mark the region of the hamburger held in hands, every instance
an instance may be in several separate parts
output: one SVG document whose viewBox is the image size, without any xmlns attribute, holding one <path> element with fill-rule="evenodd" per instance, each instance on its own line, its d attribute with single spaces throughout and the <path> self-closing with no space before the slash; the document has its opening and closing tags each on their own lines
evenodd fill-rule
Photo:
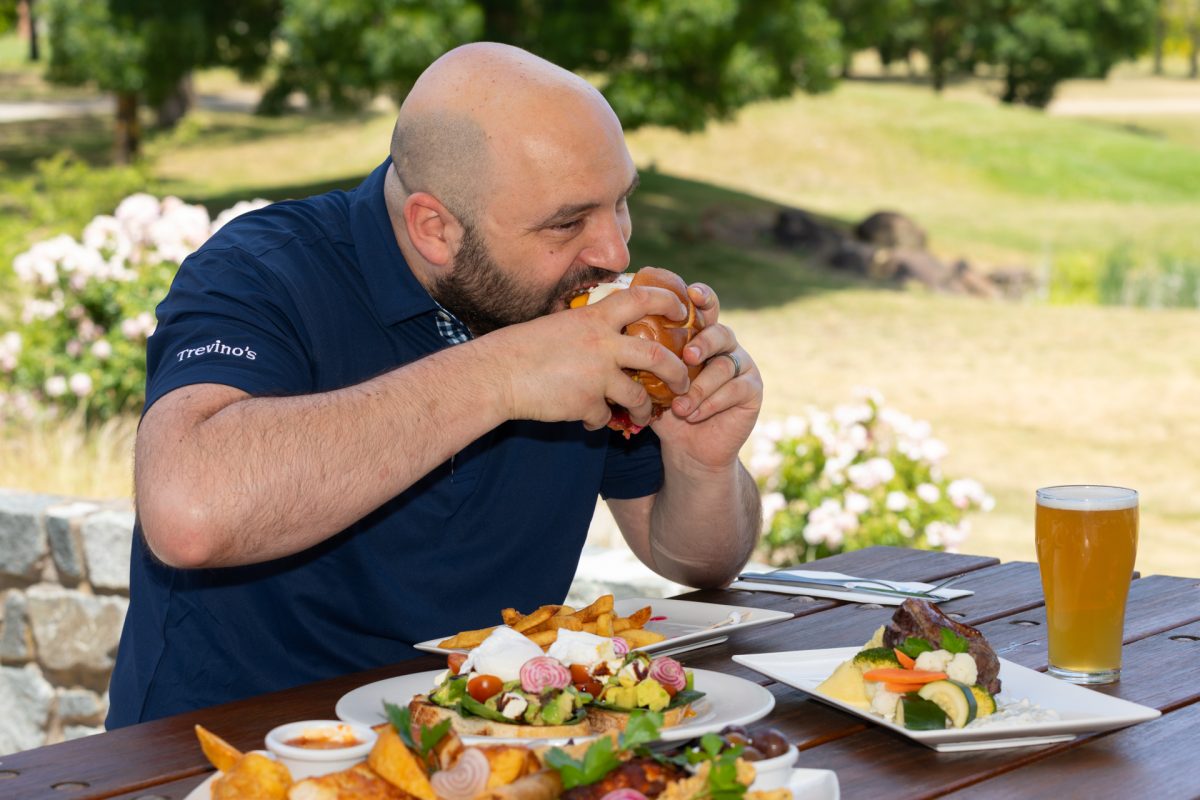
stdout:
<svg viewBox="0 0 1200 800">
<path fill-rule="evenodd" d="M 601 284 L 571 299 L 570 308 L 578 308 L 598 302 L 614 292 L 636 286 L 646 286 L 666 289 L 674 293 L 687 309 L 686 319 L 678 321 L 659 315 L 649 315 L 625 327 L 622 333 L 660 343 L 682 360 L 683 349 L 705 325 L 688 293 L 688 286 L 679 276 L 668 270 L 655 267 L 644 267 L 635 274 L 624 273 L 611 283 Z M 659 418 L 677 396 L 664 381 L 649 371 L 626 369 L 625 372 L 644 387 L 650 397 L 652 405 L 652 420 Z M 623 433 L 627 439 L 644 428 L 632 422 L 628 410 L 611 402 L 612 414 L 609 427 Z M 688 365 L 688 378 L 694 380 L 703 368 L 703 364 Z"/>
</svg>

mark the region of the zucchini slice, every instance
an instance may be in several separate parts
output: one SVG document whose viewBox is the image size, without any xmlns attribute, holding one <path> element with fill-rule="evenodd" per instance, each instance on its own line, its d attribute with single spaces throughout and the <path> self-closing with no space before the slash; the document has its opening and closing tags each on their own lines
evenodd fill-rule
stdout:
<svg viewBox="0 0 1200 800">
<path fill-rule="evenodd" d="M 953 727 L 962 728 L 977 717 L 978 704 L 975 696 L 970 687 L 957 681 L 947 680 L 939 680 L 924 685 L 918 692 L 919 697 L 934 703 L 942 709 Z"/>
<path fill-rule="evenodd" d="M 977 703 L 977 718 L 983 718 L 993 714 L 996 710 L 997 705 L 993 695 L 980 685 L 977 684 L 970 687 L 971 691 L 975 698 Z"/>
</svg>

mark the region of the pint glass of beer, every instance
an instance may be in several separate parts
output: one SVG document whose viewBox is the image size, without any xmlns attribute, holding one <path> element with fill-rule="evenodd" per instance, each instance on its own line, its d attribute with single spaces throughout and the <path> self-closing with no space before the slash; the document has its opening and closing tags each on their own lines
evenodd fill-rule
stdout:
<svg viewBox="0 0 1200 800">
<path fill-rule="evenodd" d="M 1037 490 L 1036 521 L 1036 544 L 1047 614 L 1050 675 L 1075 683 L 1107 683 L 1119 680 L 1125 607 L 1135 561 L 1138 533 L 1138 494 L 1135 490 L 1106 486 L 1074 485 L 1049 487 Z"/>
</svg>

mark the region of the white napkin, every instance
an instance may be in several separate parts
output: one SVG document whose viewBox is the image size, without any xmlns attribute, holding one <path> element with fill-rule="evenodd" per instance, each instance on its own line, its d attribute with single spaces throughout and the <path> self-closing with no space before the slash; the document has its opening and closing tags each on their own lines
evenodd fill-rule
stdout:
<svg viewBox="0 0 1200 800">
<path fill-rule="evenodd" d="M 728 588 L 746 591 L 759 591 L 817 597 L 825 597 L 853 602 L 898 606 L 908 597 L 872 592 L 857 591 L 830 586 L 821 588 L 814 586 L 791 586 L 778 583 L 765 583 L 737 580 Z M 852 581 L 862 579 L 840 573 L 791 569 L 779 571 L 803 579 L 810 578 L 844 580 Z M 972 595 L 974 591 L 950 588 L 939 590 L 926 600 L 935 603 Z M 906 591 L 924 591 L 932 588 L 934 584 L 916 582 L 880 581 L 896 589 Z"/>
</svg>

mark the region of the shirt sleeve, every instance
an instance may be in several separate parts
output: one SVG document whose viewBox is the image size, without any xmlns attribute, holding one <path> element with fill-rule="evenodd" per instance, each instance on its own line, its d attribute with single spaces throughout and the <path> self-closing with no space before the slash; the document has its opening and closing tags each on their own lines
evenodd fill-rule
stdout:
<svg viewBox="0 0 1200 800">
<path fill-rule="evenodd" d="M 626 440 L 620 432 L 610 431 L 609 441 L 600 495 L 605 499 L 632 499 L 655 494 L 660 490 L 663 482 L 663 471 L 660 440 L 651 428 L 646 428 Z"/>
<path fill-rule="evenodd" d="M 214 383 L 234 387 L 255 396 L 288 396 L 313 391 L 313 371 L 304 342 L 304 330 L 297 310 L 280 282 L 260 261 L 235 247 L 199 251 L 184 261 L 167 295 L 157 308 L 158 325 L 147 346 L 147 380 L 145 409 L 174 389 L 200 383 Z"/>
</svg>

